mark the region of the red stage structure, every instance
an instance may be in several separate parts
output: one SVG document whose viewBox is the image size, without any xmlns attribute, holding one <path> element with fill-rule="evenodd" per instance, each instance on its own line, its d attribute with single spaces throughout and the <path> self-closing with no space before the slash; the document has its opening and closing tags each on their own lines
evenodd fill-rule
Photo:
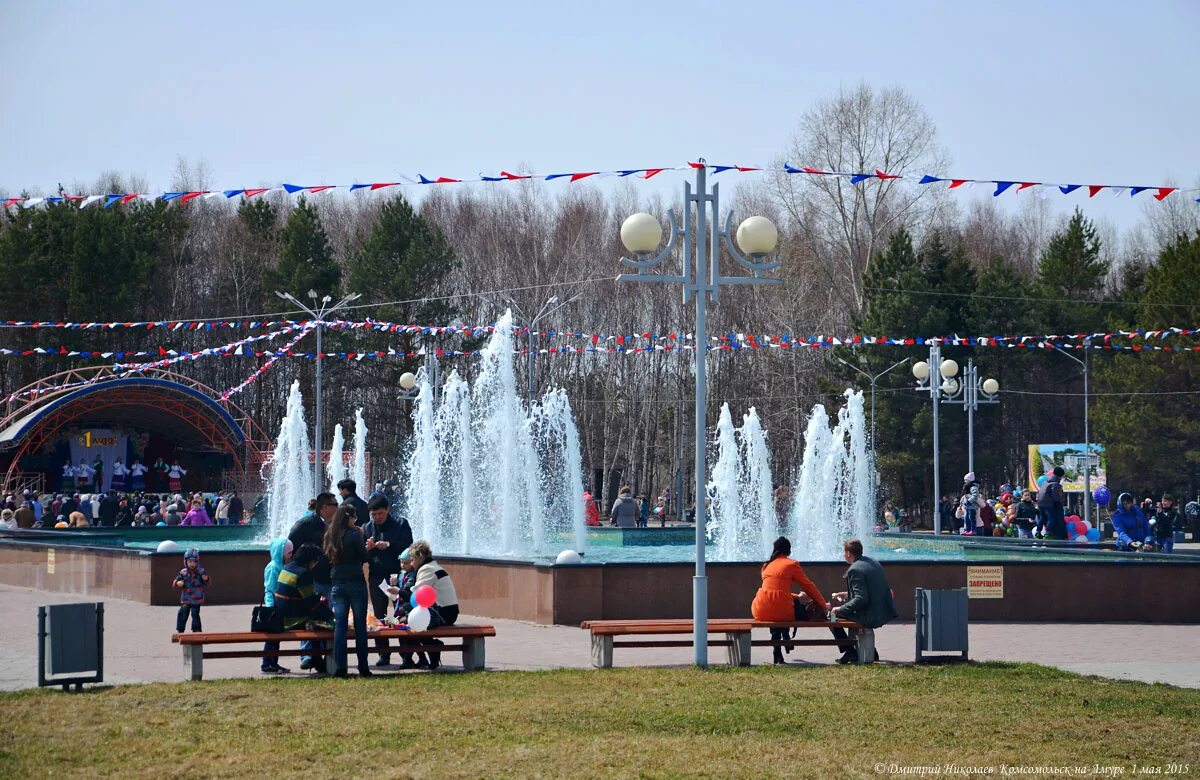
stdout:
<svg viewBox="0 0 1200 780">
<path fill-rule="evenodd" d="M 52 460 L 49 451 L 67 430 L 93 428 L 118 428 L 152 435 L 160 447 L 170 447 L 171 451 L 191 454 L 195 462 L 203 461 L 208 472 L 201 488 L 236 488 L 253 493 L 261 488 L 260 468 L 273 447 L 268 436 L 247 413 L 229 400 L 221 400 L 219 392 L 191 378 L 163 369 L 116 373 L 110 366 L 71 369 L 42 379 L 4 398 L 0 411 L 0 489 L 11 492 L 27 489 L 37 491 L 54 488 L 63 459 Z M 219 466 L 206 465 L 219 460 Z"/>
</svg>

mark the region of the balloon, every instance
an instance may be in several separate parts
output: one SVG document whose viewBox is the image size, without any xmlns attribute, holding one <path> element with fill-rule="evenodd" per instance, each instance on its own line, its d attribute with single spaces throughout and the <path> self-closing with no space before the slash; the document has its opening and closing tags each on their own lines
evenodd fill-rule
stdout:
<svg viewBox="0 0 1200 780">
<path fill-rule="evenodd" d="M 1112 497 L 1110 489 L 1106 486 L 1102 485 L 1094 489 L 1092 497 L 1096 504 L 1100 506 L 1108 506 Z"/>
<path fill-rule="evenodd" d="M 1073 541 L 1077 543 L 1088 543 L 1088 538 L 1084 535 L 1076 535 Z"/>
<path fill-rule="evenodd" d="M 1088 529 L 1087 525 L 1081 520 L 1077 520 L 1074 524 L 1074 527 L 1077 535 L 1086 536 Z"/>
<path fill-rule="evenodd" d="M 431 620 L 431 616 L 429 610 L 423 607 L 417 607 L 408 614 L 408 625 L 411 631 L 425 631 L 429 626 Z"/>
<path fill-rule="evenodd" d="M 1086 538 L 1091 542 L 1098 542 L 1100 539 L 1100 532 L 1097 528 L 1092 528 L 1087 531 Z"/>
<path fill-rule="evenodd" d="M 1089 530 L 1093 528 L 1093 524 L 1089 521 L 1085 520 L 1084 524 Z"/>
<path fill-rule="evenodd" d="M 410 596 L 410 605 L 412 608 L 416 608 L 420 606 L 417 601 L 415 593 L 411 593 Z"/>
<path fill-rule="evenodd" d="M 419 607 L 428 608 L 433 606 L 437 600 L 436 590 L 431 585 L 423 585 L 414 591 L 413 596 Z"/>
<path fill-rule="evenodd" d="M 1037 486 L 1042 487 L 1046 484 L 1047 479 L 1046 475 L 1042 475 L 1037 478 Z"/>
</svg>

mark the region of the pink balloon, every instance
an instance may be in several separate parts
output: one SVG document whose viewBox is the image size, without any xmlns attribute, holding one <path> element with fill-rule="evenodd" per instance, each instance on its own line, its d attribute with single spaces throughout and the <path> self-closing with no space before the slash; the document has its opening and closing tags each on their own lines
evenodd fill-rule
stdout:
<svg viewBox="0 0 1200 780">
<path fill-rule="evenodd" d="M 429 585 L 424 585 L 414 590 L 414 596 L 419 606 L 426 608 L 430 608 L 436 603 L 437 597 L 435 589 Z"/>
</svg>

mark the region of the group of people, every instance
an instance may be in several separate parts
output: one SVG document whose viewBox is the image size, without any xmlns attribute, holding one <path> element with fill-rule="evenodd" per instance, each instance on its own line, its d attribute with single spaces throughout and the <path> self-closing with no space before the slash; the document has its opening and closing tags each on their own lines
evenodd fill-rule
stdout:
<svg viewBox="0 0 1200 780">
<path fill-rule="evenodd" d="M 127 466 L 119 456 L 112 464 L 108 488 L 118 491 L 144 492 L 148 488 L 155 490 L 168 490 L 173 493 L 180 492 L 182 488 L 182 479 L 188 472 L 177 459 L 169 464 L 160 456 L 150 468 L 137 459 Z M 82 457 L 76 465 L 68 461 L 63 464 L 61 476 L 61 489 L 64 493 L 74 491 L 99 493 L 105 491 L 105 462 L 98 456 L 90 463 Z M 152 479 L 155 485 L 147 485 Z"/>
<path fill-rule="evenodd" d="M 969 536 L 1035 538 L 1061 540 L 1100 540 L 1100 530 L 1077 516 L 1066 514 L 1066 500 L 1062 485 L 1064 474 L 1062 467 L 1056 467 L 1040 481 L 1038 491 L 1015 489 L 1008 485 L 1001 486 L 1000 495 L 990 499 L 984 496 L 973 472 L 965 475 L 961 495 L 953 504 L 954 531 Z M 1165 492 L 1158 501 L 1148 496 L 1138 506 L 1131 494 L 1122 492 L 1112 513 L 1113 535 L 1119 550 L 1173 552 L 1175 535 L 1190 526 L 1194 540 L 1200 541 L 1200 502 L 1190 501 L 1181 510 L 1173 495 Z"/>
<path fill-rule="evenodd" d="M 309 511 L 294 524 L 287 538 L 271 542 L 271 561 L 264 573 L 264 602 L 273 605 L 282 615 L 284 628 L 333 627 L 332 670 L 321 643 L 302 642 L 301 669 L 346 677 L 348 664 L 348 625 L 353 616 L 358 675 L 371 676 L 368 640 L 368 608 L 375 624 L 406 626 L 413 607 L 412 595 L 425 585 L 436 592 L 436 601 L 429 609 L 429 629 L 454 624 L 460 615 L 457 594 L 448 572 L 436 561 L 428 541 L 415 540 L 406 518 L 393 516 L 387 498 L 374 494 L 368 502 L 358 496 L 355 481 L 347 479 L 338 483 L 341 502 L 331 493 L 319 493 L 310 503 Z M 428 640 L 428 653 L 403 653 L 400 668 L 437 668 L 440 664 L 439 640 Z M 374 644 L 378 657 L 376 666 L 391 666 L 389 640 L 376 637 Z M 261 671 L 271 674 L 288 673 L 270 653 L 279 646 L 268 645 Z"/>
<path fill-rule="evenodd" d="M 19 501 L 12 495 L 5 496 L 0 511 L 0 527 L 8 529 L 66 529 L 96 526 L 115 527 L 237 525 L 245 522 L 245 505 L 235 489 L 218 495 L 192 494 L 190 499 L 178 494 L 121 493 L 114 489 L 104 493 L 72 493 L 35 496 L 26 490 Z"/>
<path fill-rule="evenodd" d="M 892 592 L 882 566 L 864 553 L 862 542 L 856 539 L 847 540 L 843 546 L 844 559 L 849 566 L 843 576 L 847 591 L 832 593 L 828 601 L 806 574 L 799 562 L 791 558 L 791 544 L 787 538 L 781 536 L 775 540 L 770 558 L 761 568 L 762 584 L 751 605 L 751 615 L 758 621 L 781 622 L 803 621 L 830 622 L 830 631 L 836 639 L 844 641 L 837 646 L 843 652 L 837 663 L 855 663 L 859 661 L 856 648 L 844 628 L 836 624 L 838 620 L 853 621 L 873 630 L 897 618 Z M 775 664 L 785 664 L 784 653 L 790 651 L 788 628 L 771 628 L 771 638 L 775 642 L 773 658 Z M 878 654 L 864 661 L 871 662 L 878 660 Z M 800 587 L 799 594 L 792 591 L 793 585 Z"/>
<path fill-rule="evenodd" d="M 670 511 L 671 493 L 666 487 L 653 502 L 644 493 L 634 497 L 632 486 L 624 485 L 618 490 L 618 495 L 611 508 L 608 516 L 610 525 L 622 528 L 648 527 L 651 516 L 656 518 L 664 528 Z M 585 523 L 589 526 L 601 526 L 600 512 L 596 502 L 590 493 L 584 492 L 585 508 Z"/>
</svg>

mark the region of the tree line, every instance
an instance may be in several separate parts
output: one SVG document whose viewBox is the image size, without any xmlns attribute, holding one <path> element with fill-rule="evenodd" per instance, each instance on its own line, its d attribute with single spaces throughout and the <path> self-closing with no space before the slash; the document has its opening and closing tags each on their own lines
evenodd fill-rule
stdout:
<svg viewBox="0 0 1200 780">
<path fill-rule="evenodd" d="M 185 205 L 141 202 L 106 208 L 62 204 L 6 211 L 0 221 L 0 319 L 99 321 L 246 317 L 288 310 L 274 291 L 363 294 L 347 317 L 421 323 L 489 323 L 510 307 L 522 320 L 535 315 L 552 295 L 561 303 L 538 329 L 687 335 L 693 318 L 674 287 L 617 283 L 620 220 L 645 209 L 664 219 L 670 203 L 641 197 L 633 184 L 607 190 L 582 184 L 563 190 L 527 181 L 502 187 L 437 188 L 415 204 L 401 195 L 380 193 L 363 198 L 262 196 L 234 204 L 199 199 Z M 765 214 L 781 227 L 782 286 L 726 289 L 710 312 L 710 332 L 923 336 L 1085 332 L 1200 324 L 1200 217 L 1194 203 L 1151 203 L 1138 227 L 1123 234 L 1078 212 L 1062 219 L 1033 197 L 1014 214 L 987 202 L 955 200 L 944 191 L 880 180 L 853 185 L 836 178 L 779 176 L 741 186 L 731 200 L 737 215 Z M 623 481 L 646 493 L 691 480 L 691 352 L 659 351 L 635 355 L 538 355 L 537 388 L 566 387 L 576 413 L 589 486 L 602 476 L 606 495 Z M 1123 488 L 1196 494 L 1200 448 L 1196 353 L 1091 353 L 1091 437 L 1108 448 L 1110 474 Z M 843 360 L 874 374 L 902 358 L 925 359 L 926 348 L 884 348 L 720 351 L 709 360 L 710 421 L 723 401 L 738 415 L 755 405 L 769 434 L 776 481 L 790 482 L 803 448 L 803 432 L 813 404 L 839 407 L 841 390 L 866 384 Z M 1028 443 L 1082 440 L 1082 376 L 1077 364 L 1054 351 L 955 347 L 942 352 L 964 364 L 968 357 L 1002 384 L 1002 402 L 977 413 L 975 471 L 990 485 L 1023 480 Z M 932 122 L 914 98 L 901 90 L 860 85 L 818 102 L 803 116 L 784 158 L 834 170 L 940 171 L 949 163 Z M 398 397 L 398 378 L 421 360 L 326 362 L 326 430 L 363 407 L 372 431 L 369 445 L 381 475 L 399 469 L 411 424 L 409 404 Z M 907 365 L 881 379 L 876 416 L 882 495 L 919 508 L 931 493 L 931 404 L 917 393 Z M 248 331 L 4 331 L 1 346 L 109 350 L 213 347 Z M 274 433 L 292 380 L 313 386 L 313 361 L 283 360 L 234 400 Z M 325 351 L 477 349 L 480 339 L 326 331 Z M 966 420 L 961 408 L 941 409 L 943 485 L 955 487 L 966 469 Z M 250 357 L 198 360 L 180 369 L 220 391 L 236 384 L 263 362 Z M 7 393 L 79 361 L 47 357 L 0 360 L 0 392 Z M 172 185 L 177 190 L 207 189 L 204 169 L 182 165 Z M 110 173 L 94 184 L 97 192 L 137 191 L 136 183 Z M 472 358 L 444 359 L 440 370 L 473 374 Z"/>
</svg>

